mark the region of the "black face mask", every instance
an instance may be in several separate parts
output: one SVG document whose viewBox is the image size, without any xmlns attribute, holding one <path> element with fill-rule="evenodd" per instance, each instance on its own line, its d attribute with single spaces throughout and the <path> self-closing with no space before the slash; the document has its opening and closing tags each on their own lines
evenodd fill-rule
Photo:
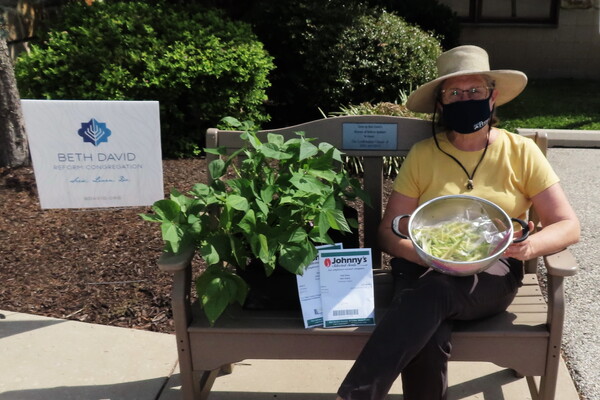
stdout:
<svg viewBox="0 0 600 400">
<path fill-rule="evenodd" d="M 479 100 L 474 100 L 460 101 L 444 105 L 442 103 L 442 115 L 443 123 L 450 128 L 455 131 L 462 134 L 469 134 L 481 129 L 489 124 L 492 112 L 489 105 L 490 95 L 487 99 Z"/>
</svg>

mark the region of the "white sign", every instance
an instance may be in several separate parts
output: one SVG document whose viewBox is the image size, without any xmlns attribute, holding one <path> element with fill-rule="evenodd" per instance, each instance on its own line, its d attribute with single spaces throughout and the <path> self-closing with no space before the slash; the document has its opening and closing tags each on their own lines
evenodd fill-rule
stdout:
<svg viewBox="0 0 600 400">
<path fill-rule="evenodd" d="M 344 250 L 319 250 L 321 296 L 324 327 L 358 326 L 363 325 L 375 325 L 374 291 L 373 280 L 371 249 L 348 249 Z"/>
<path fill-rule="evenodd" d="M 48 100 L 22 100 L 22 105 L 41 208 L 88 208 L 150 205 L 164 196 L 160 134 L 159 105 L 157 101 L 94 101 Z"/>
<path fill-rule="evenodd" d="M 397 124 L 381 123 L 344 123 L 342 132 L 343 136 L 343 142 L 342 149 L 351 150 L 397 150 Z"/>
<path fill-rule="evenodd" d="M 305 328 L 311 328 L 317 326 L 323 326 L 323 320 L 320 288 L 319 257 L 317 256 L 313 262 L 306 267 L 302 275 L 297 275 L 297 284 Z M 320 250 L 327 249 L 342 249 L 344 244 L 338 243 L 339 244 L 317 246 L 316 248 Z"/>
</svg>

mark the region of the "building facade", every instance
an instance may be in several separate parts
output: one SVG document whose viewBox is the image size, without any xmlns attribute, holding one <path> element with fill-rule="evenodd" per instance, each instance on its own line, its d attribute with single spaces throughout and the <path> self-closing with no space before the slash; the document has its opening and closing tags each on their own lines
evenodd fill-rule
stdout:
<svg viewBox="0 0 600 400">
<path fill-rule="evenodd" d="M 496 68 L 505 68 L 523 70 L 530 78 L 555 78 L 600 79 L 600 0 L 439 0 L 458 14 L 462 21 L 461 43 L 481 46 L 489 52 L 491 65 Z"/>
</svg>

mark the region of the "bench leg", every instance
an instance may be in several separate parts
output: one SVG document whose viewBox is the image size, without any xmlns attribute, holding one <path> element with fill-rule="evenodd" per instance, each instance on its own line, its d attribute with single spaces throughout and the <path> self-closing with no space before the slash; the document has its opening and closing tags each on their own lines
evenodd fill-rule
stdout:
<svg viewBox="0 0 600 400">
<path fill-rule="evenodd" d="M 536 381 L 534 377 L 530 376 L 525 376 L 529 389 L 531 397 L 532 400 L 540 400 L 539 393 L 539 388 Z"/>
<path fill-rule="evenodd" d="M 547 375 L 541 377 L 540 384 L 540 393 L 539 400 L 554 400 L 555 398 L 557 382 L 558 374 L 557 367 L 556 369 L 552 368 L 552 371 L 547 371 Z"/>
<path fill-rule="evenodd" d="M 548 302 L 549 312 L 548 324 L 550 328 L 550 333 L 546 365 L 545 375 L 541 377 L 539 388 L 539 400 L 555 400 L 560 359 L 561 355 L 561 346 L 564 318 L 564 311 L 565 307 L 563 277 L 555 276 L 549 276 L 547 284 L 548 286 Z"/>
<path fill-rule="evenodd" d="M 557 374 L 551 374 L 549 375 L 540 377 L 539 382 L 539 386 L 535 378 L 530 376 L 526 376 L 526 378 L 530 392 L 532 400 L 555 400 L 556 394 Z"/>
<path fill-rule="evenodd" d="M 200 371 L 198 379 L 195 379 L 195 386 L 194 388 L 195 396 L 194 398 L 198 400 L 207 400 L 215 380 L 220 374 L 221 370 L 220 368 L 212 370 L 206 371 Z"/>
</svg>

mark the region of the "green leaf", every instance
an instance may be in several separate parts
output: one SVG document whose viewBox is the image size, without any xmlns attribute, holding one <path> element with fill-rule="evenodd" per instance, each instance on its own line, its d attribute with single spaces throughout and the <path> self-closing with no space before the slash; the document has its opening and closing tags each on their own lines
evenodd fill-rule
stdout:
<svg viewBox="0 0 600 400">
<path fill-rule="evenodd" d="M 310 236 L 315 242 L 322 243 L 328 243 L 326 239 L 329 237 L 327 233 L 331 227 L 329 224 L 329 220 L 325 213 L 321 212 L 318 217 L 314 222 L 314 226 Z"/>
<path fill-rule="evenodd" d="M 242 124 L 240 121 L 233 117 L 228 116 L 223 118 L 220 121 L 227 125 L 235 128 L 239 128 Z"/>
<path fill-rule="evenodd" d="M 290 243 L 303 243 L 307 241 L 308 240 L 308 236 L 305 230 L 301 228 L 296 228 L 291 234 L 287 234 L 289 235 L 285 241 L 285 242 Z"/>
<path fill-rule="evenodd" d="M 319 149 L 324 153 L 328 154 L 329 155 L 335 160 L 339 162 L 343 161 L 342 157 L 343 153 L 341 152 L 331 144 L 325 142 L 321 142 L 319 145 Z"/>
<path fill-rule="evenodd" d="M 250 131 L 247 135 L 247 139 L 250 144 L 254 149 L 259 150 L 261 149 L 263 145 L 261 141 L 258 138 L 255 133 L 251 132 Z"/>
<path fill-rule="evenodd" d="M 337 173 L 331 170 L 332 169 L 322 170 L 315 169 L 311 169 L 307 172 L 311 175 L 315 177 L 323 180 L 327 182 L 332 182 L 335 180 Z"/>
<path fill-rule="evenodd" d="M 220 147 L 218 148 L 205 148 L 204 150 L 206 153 L 215 155 L 222 156 L 227 154 L 227 149 L 224 147 Z"/>
<path fill-rule="evenodd" d="M 170 195 L 170 199 L 177 203 L 180 207 L 181 212 L 185 213 L 189 208 L 193 206 L 194 202 L 194 199 L 188 197 L 177 190 L 176 189 L 172 189 Z"/>
<path fill-rule="evenodd" d="M 181 212 L 180 206 L 174 201 L 169 199 L 157 200 L 153 205 L 152 208 L 157 215 L 164 221 L 173 221 L 177 220 Z"/>
<path fill-rule="evenodd" d="M 249 179 L 243 178 L 235 178 L 226 180 L 226 185 L 230 187 L 234 193 L 240 194 L 247 197 L 252 194 L 252 183 Z"/>
<path fill-rule="evenodd" d="M 358 229 L 359 227 L 359 223 L 357 219 L 353 218 L 348 218 L 347 221 L 349 226 L 353 229 Z"/>
<path fill-rule="evenodd" d="M 246 265 L 248 253 L 246 248 L 245 243 L 240 237 L 232 235 L 230 238 L 230 246 L 232 250 L 232 254 L 237 266 L 242 266 Z"/>
<path fill-rule="evenodd" d="M 293 155 L 279 149 L 279 147 L 271 143 L 267 143 L 260 148 L 261 153 L 266 157 L 271 158 L 277 160 L 285 160 L 289 159 L 293 157 Z"/>
<path fill-rule="evenodd" d="M 202 198 L 206 198 L 210 193 L 210 187 L 207 185 L 203 183 L 196 183 L 192 188 L 190 194 L 197 197 Z"/>
<path fill-rule="evenodd" d="M 164 221 L 161 225 L 161 229 L 162 237 L 164 241 L 169 243 L 171 251 L 176 253 L 179 251 L 180 245 L 183 235 L 181 228 L 175 223 L 168 221 Z"/>
<path fill-rule="evenodd" d="M 322 204 L 322 209 L 336 209 L 337 207 L 336 199 L 333 194 L 330 194 L 324 201 Z"/>
<path fill-rule="evenodd" d="M 243 303 L 247 293 L 247 287 L 241 278 L 235 276 L 229 271 L 215 265 L 206 269 L 196 280 L 195 284 L 198 297 L 206 315 L 211 325 L 213 325 L 220 315 L 224 312 L 228 305 L 236 301 Z"/>
<path fill-rule="evenodd" d="M 284 143 L 284 136 L 280 134 L 267 133 L 267 142 L 276 145 L 277 147 L 281 147 Z"/>
<path fill-rule="evenodd" d="M 310 241 L 306 241 L 301 244 L 291 244 L 283 246 L 281 250 L 281 255 L 279 256 L 278 261 L 283 268 L 295 274 L 302 274 L 306 266 L 310 264 L 316 257 L 318 252 L 314 245 Z"/>
<path fill-rule="evenodd" d="M 199 216 L 194 214 L 190 214 L 187 218 L 187 225 L 191 232 L 198 233 L 202 232 L 202 222 Z"/>
<path fill-rule="evenodd" d="M 307 165 L 310 171 L 333 171 L 335 166 L 336 167 L 340 165 L 337 162 L 333 160 L 331 153 L 325 153 L 317 157 L 312 158 L 307 161 Z"/>
<path fill-rule="evenodd" d="M 226 204 L 227 206 L 239 211 L 247 211 L 249 208 L 248 200 L 245 198 L 241 196 L 237 195 L 229 195 L 226 200 Z"/>
<path fill-rule="evenodd" d="M 207 242 L 200 248 L 200 253 L 208 266 L 219 264 L 221 262 L 221 258 L 219 253 L 215 247 L 211 243 Z"/>
<path fill-rule="evenodd" d="M 265 263 L 270 261 L 270 255 L 267 237 L 263 234 L 258 234 L 258 243 L 259 247 L 257 253 L 260 259 Z"/>
<path fill-rule="evenodd" d="M 254 210 L 250 209 L 251 210 L 248 210 L 244 216 L 240 221 L 238 225 L 241 230 L 247 234 L 253 234 L 256 230 L 256 219 Z"/>
<path fill-rule="evenodd" d="M 210 175 L 212 179 L 217 179 L 224 175 L 226 170 L 225 163 L 222 159 L 215 159 L 209 164 L 208 168 Z"/>
<path fill-rule="evenodd" d="M 315 156 L 319 151 L 319 150 L 316 146 L 309 142 L 305 140 L 301 141 L 299 159 L 300 161 Z"/>
<path fill-rule="evenodd" d="M 270 276 L 274 271 L 277 265 L 276 261 L 276 257 L 272 256 L 271 256 L 268 262 L 263 262 L 263 266 L 265 271 L 266 276 Z"/>
<path fill-rule="evenodd" d="M 231 280 L 236 286 L 237 287 L 236 298 L 235 300 L 241 305 L 243 305 L 247 296 L 248 290 L 249 289 L 247 284 L 240 276 L 233 274 L 231 276 Z"/>
<path fill-rule="evenodd" d="M 259 233 L 253 235 L 249 237 L 250 243 L 254 256 L 258 258 L 263 262 L 267 276 L 271 274 L 275 267 L 276 259 L 274 255 L 275 251 L 275 248 L 270 248 L 268 239 L 265 234 Z"/>
<path fill-rule="evenodd" d="M 260 198 L 267 204 L 271 203 L 271 202 L 276 191 L 276 189 L 273 185 L 269 185 L 265 187 L 263 187 L 260 191 Z"/>
<path fill-rule="evenodd" d="M 256 206 L 259 208 L 261 214 L 265 216 L 269 214 L 269 207 L 266 203 L 261 200 L 257 198 L 255 201 Z M 257 214 L 257 218 L 259 217 Z"/>
<path fill-rule="evenodd" d="M 142 214 L 138 214 L 144 221 L 153 222 L 161 222 L 162 220 L 159 216 L 152 214 L 148 214 L 140 213 Z"/>
<path fill-rule="evenodd" d="M 203 295 L 200 297 L 201 303 L 210 322 L 214 324 L 215 320 L 220 316 L 230 302 L 231 296 L 221 277 L 219 276 L 214 276 L 209 281 Z"/>
<path fill-rule="evenodd" d="M 347 222 L 342 210 L 336 209 L 323 209 L 321 212 L 319 217 L 320 227 L 321 229 L 321 223 L 323 222 L 323 218 L 327 220 L 327 224 L 331 228 L 342 231 L 347 232 L 351 232 L 350 228 Z"/>
<path fill-rule="evenodd" d="M 308 193 L 321 194 L 328 191 L 328 186 L 323 183 L 313 176 L 308 175 L 301 173 L 295 173 L 290 179 L 290 181 L 296 188 Z"/>
</svg>

